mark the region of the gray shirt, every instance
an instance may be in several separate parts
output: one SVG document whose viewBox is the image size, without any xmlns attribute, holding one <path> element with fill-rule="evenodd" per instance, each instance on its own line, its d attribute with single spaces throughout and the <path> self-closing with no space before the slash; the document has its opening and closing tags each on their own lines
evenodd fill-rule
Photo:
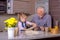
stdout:
<svg viewBox="0 0 60 40">
<path fill-rule="evenodd" d="M 40 18 L 37 14 L 35 14 L 32 19 L 32 22 L 36 23 L 38 27 L 42 27 L 40 26 L 47 27 L 51 27 L 51 21 L 52 23 L 51 19 L 51 16 L 48 14 L 46 14 L 42 17 L 44 18 Z"/>
</svg>

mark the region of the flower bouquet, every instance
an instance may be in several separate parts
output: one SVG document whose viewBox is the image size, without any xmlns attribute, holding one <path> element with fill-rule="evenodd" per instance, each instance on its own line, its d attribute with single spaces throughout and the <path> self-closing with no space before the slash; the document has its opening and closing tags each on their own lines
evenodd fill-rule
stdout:
<svg viewBox="0 0 60 40">
<path fill-rule="evenodd" d="M 14 17 L 12 17 L 4 21 L 6 28 L 6 29 L 9 28 L 16 27 L 17 21 Z"/>
<path fill-rule="evenodd" d="M 16 27 L 17 21 L 14 17 L 12 17 L 4 21 L 6 27 L 4 28 L 8 30 L 8 38 L 13 38 L 14 36 L 14 28 Z"/>
</svg>

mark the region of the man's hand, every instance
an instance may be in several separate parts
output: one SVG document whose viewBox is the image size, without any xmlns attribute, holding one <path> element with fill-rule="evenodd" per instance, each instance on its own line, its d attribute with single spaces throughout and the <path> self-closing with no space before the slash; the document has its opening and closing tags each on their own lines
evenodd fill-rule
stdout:
<svg viewBox="0 0 60 40">
<path fill-rule="evenodd" d="M 48 32 L 48 27 L 45 27 L 45 32 Z"/>
<path fill-rule="evenodd" d="M 44 26 L 40 27 L 41 31 L 44 31 L 44 27 L 42 27 Z"/>
</svg>

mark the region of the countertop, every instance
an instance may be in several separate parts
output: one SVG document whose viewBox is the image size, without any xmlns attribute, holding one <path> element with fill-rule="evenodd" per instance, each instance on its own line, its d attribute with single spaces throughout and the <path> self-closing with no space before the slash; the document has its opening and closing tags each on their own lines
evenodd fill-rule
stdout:
<svg viewBox="0 0 60 40">
<path fill-rule="evenodd" d="M 25 39 L 23 40 L 27 39 L 25 40 L 32 39 L 38 39 L 47 38 L 56 37 L 60 37 L 60 33 L 58 34 L 52 34 L 50 33 L 37 31 L 39 33 L 35 34 L 32 34 L 34 35 L 30 34 L 29 35 L 27 34 L 23 34 L 23 33 L 18 36 L 17 36 L 11 39 L 22 39 L 20 40 Z M 0 40 L 9 40 L 8 37 L 7 32 L 0 32 Z"/>
</svg>

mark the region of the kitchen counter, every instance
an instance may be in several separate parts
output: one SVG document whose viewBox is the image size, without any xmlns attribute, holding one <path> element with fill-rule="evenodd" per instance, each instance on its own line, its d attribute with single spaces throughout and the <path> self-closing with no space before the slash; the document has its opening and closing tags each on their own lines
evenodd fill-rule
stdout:
<svg viewBox="0 0 60 40">
<path fill-rule="evenodd" d="M 38 39 L 49 38 L 56 37 L 60 37 L 60 33 L 58 34 L 54 34 L 43 32 L 39 32 L 38 30 L 38 33 L 34 34 L 26 34 L 22 33 L 22 34 L 11 39 L 21 39 L 25 40 L 26 38 L 26 40 L 31 39 Z M 0 32 L 0 40 L 8 40 L 8 37 L 7 32 Z"/>
</svg>

